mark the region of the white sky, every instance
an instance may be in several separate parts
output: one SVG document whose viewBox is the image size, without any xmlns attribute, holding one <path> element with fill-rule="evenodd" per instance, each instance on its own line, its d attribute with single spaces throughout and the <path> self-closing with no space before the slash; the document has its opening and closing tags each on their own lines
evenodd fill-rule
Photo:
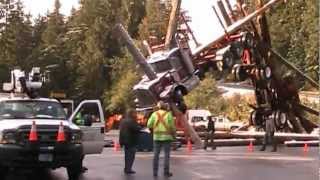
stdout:
<svg viewBox="0 0 320 180">
<path fill-rule="evenodd" d="M 224 31 L 223 30 L 214 13 L 212 6 L 215 4 L 216 0 L 183 0 L 182 4 L 182 8 L 187 10 L 189 12 L 188 15 L 192 17 L 192 21 L 190 25 L 197 39 L 200 43 L 204 43 L 209 41 L 215 38 L 219 34 Z M 24 3 L 26 12 L 30 12 L 35 18 L 40 14 L 45 15 L 48 10 L 51 11 L 53 10 L 55 0 L 22 0 Z M 69 15 L 72 7 L 78 7 L 79 0 L 60 0 L 61 4 L 62 4 L 61 11 L 64 15 Z M 235 2 L 235 0 L 230 0 L 231 4 Z"/>
<path fill-rule="evenodd" d="M 22 0 L 25 6 L 25 10 L 28 14 L 29 11 L 33 16 L 33 17 L 37 17 L 39 14 L 44 15 L 46 14 L 47 10 L 52 11 L 53 9 L 55 0 Z M 67 15 L 69 15 L 71 10 L 72 6 L 77 7 L 78 7 L 78 4 L 79 0 L 60 0 L 61 5 L 61 10 L 62 14 Z"/>
</svg>

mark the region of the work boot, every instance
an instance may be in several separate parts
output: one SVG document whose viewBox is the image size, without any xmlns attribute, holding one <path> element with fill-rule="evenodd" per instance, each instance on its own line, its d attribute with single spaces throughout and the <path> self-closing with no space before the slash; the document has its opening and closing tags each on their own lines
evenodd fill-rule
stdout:
<svg viewBox="0 0 320 180">
<path fill-rule="evenodd" d="M 88 168 L 84 166 L 81 168 L 81 173 L 86 173 L 84 172 L 88 171 Z"/>
<path fill-rule="evenodd" d="M 261 151 L 265 151 L 266 150 L 266 146 L 264 145 L 263 145 L 260 150 Z"/>
<path fill-rule="evenodd" d="M 174 175 L 170 172 L 164 174 L 165 177 L 170 177 Z"/>
<path fill-rule="evenodd" d="M 125 171 L 125 174 L 135 174 L 136 172 L 132 170 L 128 171 Z"/>
</svg>

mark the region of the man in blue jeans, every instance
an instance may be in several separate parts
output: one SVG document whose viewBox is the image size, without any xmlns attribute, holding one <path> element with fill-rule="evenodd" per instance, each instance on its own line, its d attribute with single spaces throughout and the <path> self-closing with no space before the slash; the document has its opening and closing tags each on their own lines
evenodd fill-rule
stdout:
<svg viewBox="0 0 320 180">
<path fill-rule="evenodd" d="M 160 153 L 162 148 L 164 149 L 164 174 L 166 177 L 170 177 L 173 175 L 170 171 L 170 155 L 171 143 L 174 139 L 176 130 L 175 125 L 173 118 L 173 116 L 171 112 L 166 109 L 168 109 L 167 105 L 160 101 L 158 105 L 159 110 L 152 113 L 152 114 L 149 119 L 147 124 L 148 128 L 153 129 L 154 149 L 153 171 L 153 176 L 156 177 L 158 176 L 159 158 Z"/>
</svg>

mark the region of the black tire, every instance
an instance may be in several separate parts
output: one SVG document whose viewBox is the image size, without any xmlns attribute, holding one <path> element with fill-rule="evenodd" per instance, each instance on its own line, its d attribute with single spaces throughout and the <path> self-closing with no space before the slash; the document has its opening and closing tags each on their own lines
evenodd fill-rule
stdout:
<svg viewBox="0 0 320 180">
<path fill-rule="evenodd" d="M 257 125 L 255 120 L 256 118 L 257 113 L 255 110 L 251 112 L 250 117 L 249 125 L 254 126 L 256 126 Z"/>
<path fill-rule="evenodd" d="M 82 159 L 77 161 L 76 161 L 71 164 L 71 165 L 67 167 L 67 171 L 69 180 L 78 180 L 80 176 L 82 173 L 82 167 L 83 169 L 82 163 Z"/>
<path fill-rule="evenodd" d="M 183 102 L 185 101 L 179 101 L 181 102 L 177 102 L 176 105 L 179 111 L 183 113 L 184 114 L 185 114 L 187 110 L 187 105 Z"/>
<path fill-rule="evenodd" d="M 247 32 L 244 36 L 242 40 L 244 44 L 244 47 L 247 48 L 254 48 L 255 44 L 253 35 L 249 32 Z"/>
<path fill-rule="evenodd" d="M 244 69 L 243 66 L 239 66 L 238 68 L 237 66 L 236 73 L 236 78 L 238 81 L 242 81 L 246 80 L 248 76 L 247 75 L 247 74 Z"/>
<path fill-rule="evenodd" d="M 263 80 L 267 80 L 271 79 L 272 73 L 271 68 L 267 66 L 264 68 L 260 68 L 260 78 Z"/>
<path fill-rule="evenodd" d="M 238 127 L 237 126 L 233 126 L 229 129 L 232 131 L 236 130 Z"/>
<path fill-rule="evenodd" d="M 223 69 L 228 69 L 233 67 L 231 66 L 233 66 L 235 62 L 233 53 L 229 51 L 227 51 L 223 56 Z"/>
<path fill-rule="evenodd" d="M 284 129 L 286 125 L 288 120 L 287 115 L 286 113 L 279 111 L 281 110 L 276 110 L 278 111 L 275 111 L 274 115 L 274 119 L 276 127 L 279 129 Z"/>
</svg>

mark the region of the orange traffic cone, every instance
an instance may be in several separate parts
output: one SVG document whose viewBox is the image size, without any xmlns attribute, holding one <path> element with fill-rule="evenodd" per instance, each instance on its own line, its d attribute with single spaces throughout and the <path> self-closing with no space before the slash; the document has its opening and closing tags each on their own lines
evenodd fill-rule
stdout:
<svg viewBox="0 0 320 180">
<path fill-rule="evenodd" d="M 306 152 L 304 153 L 308 152 L 308 144 L 306 142 L 304 145 L 303 152 Z"/>
<path fill-rule="evenodd" d="M 60 142 L 65 142 L 66 140 L 64 130 L 64 126 L 62 121 L 59 126 L 59 128 L 57 138 L 57 142 L 62 143 Z"/>
<path fill-rule="evenodd" d="M 38 141 L 38 138 L 36 124 L 34 120 L 32 123 L 31 129 L 29 135 L 29 141 L 32 142 Z"/>
<path fill-rule="evenodd" d="M 254 147 L 253 149 L 253 143 L 251 139 L 249 146 L 248 144 L 248 152 L 253 152 Z"/>
<path fill-rule="evenodd" d="M 120 145 L 115 139 L 114 141 L 114 151 L 116 152 L 120 151 Z"/>
<path fill-rule="evenodd" d="M 187 144 L 187 152 L 190 153 L 192 152 L 192 143 L 189 137 Z"/>
</svg>

